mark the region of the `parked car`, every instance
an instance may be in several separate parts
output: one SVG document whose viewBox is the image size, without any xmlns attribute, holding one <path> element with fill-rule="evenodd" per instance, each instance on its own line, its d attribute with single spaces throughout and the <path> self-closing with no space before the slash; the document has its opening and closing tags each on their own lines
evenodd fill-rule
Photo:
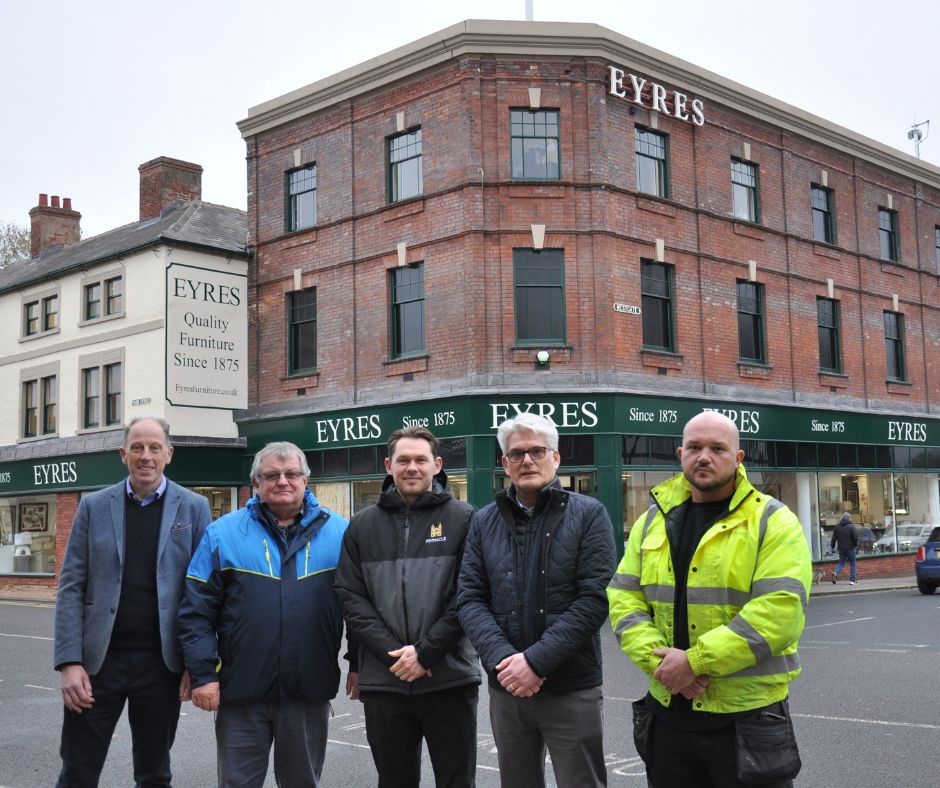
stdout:
<svg viewBox="0 0 940 788">
<path fill-rule="evenodd" d="M 915 570 L 918 588 L 922 594 L 933 594 L 940 583 L 940 527 L 933 527 L 926 543 L 918 548 L 915 557 Z"/>
<path fill-rule="evenodd" d="M 883 535 L 875 544 L 875 551 L 880 552 L 905 552 L 914 550 L 926 543 L 934 526 L 927 524 L 901 524 L 896 527 L 891 526 L 886 529 Z M 897 534 L 895 547 L 895 533 Z"/>
<path fill-rule="evenodd" d="M 857 538 L 857 549 L 859 553 L 868 553 L 872 551 L 873 547 L 877 540 L 877 537 L 870 527 L 864 526 L 856 526 Z"/>
</svg>

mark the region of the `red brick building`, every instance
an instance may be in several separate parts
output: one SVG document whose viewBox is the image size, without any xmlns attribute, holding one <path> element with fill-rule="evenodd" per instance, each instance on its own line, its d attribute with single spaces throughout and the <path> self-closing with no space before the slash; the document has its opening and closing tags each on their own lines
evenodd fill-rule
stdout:
<svg viewBox="0 0 940 788">
<path fill-rule="evenodd" d="M 247 144 L 250 242 L 256 251 L 248 341 L 254 382 L 241 430 L 253 450 L 264 439 L 292 438 L 307 451 L 320 498 L 347 514 L 374 500 L 382 474 L 382 443 L 401 424 L 424 422 L 447 440 L 445 462 L 460 493 L 482 505 L 502 482 L 494 426 L 518 408 L 548 413 L 561 428 L 564 483 L 598 496 L 627 527 L 646 508 L 648 487 L 675 471 L 674 449 L 684 420 L 706 407 L 731 414 L 742 431 L 751 478 L 799 512 L 816 557 L 825 552 L 827 527 L 846 509 L 894 551 L 907 549 L 902 524 L 940 523 L 940 169 L 596 25 L 467 21 L 254 108 L 239 125 Z"/>
</svg>

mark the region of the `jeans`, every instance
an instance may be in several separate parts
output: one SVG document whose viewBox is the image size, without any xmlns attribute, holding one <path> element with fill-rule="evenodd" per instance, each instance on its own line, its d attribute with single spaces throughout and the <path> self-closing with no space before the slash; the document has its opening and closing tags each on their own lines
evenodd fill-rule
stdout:
<svg viewBox="0 0 940 788">
<path fill-rule="evenodd" d="M 847 562 L 850 564 L 850 581 L 855 582 L 857 578 L 856 569 L 857 571 L 856 560 L 856 549 L 852 548 L 847 550 L 839 550 L 839 559 L 834 571 L 835 577 L 839 574 Z"/>
</svg>

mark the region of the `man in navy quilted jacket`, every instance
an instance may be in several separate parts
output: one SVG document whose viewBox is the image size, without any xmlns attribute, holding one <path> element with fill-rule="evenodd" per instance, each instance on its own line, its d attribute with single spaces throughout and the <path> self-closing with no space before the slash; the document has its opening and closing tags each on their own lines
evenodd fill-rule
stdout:
<svg viewBox="0 0 940 788">
<path fill-rule="evenodd" d="M 560 462 L 557 428 L 550 420 L 527 412 L 500 424 L 497 437 L 511 485 L 472 518 L 458 585 L 458 613 L 461 624 L 479 654 L 489 682 L 491 724 L 498 751 L 501 786 L 544 786 L 545 750 L 549 750 L 558 788 L 586 788 L 607 785 L 603 746 L 600 629 L 607 615 L 606 587 L 616 567 L 612 524 L 604 507 L 595 499 L 564 490 L 555 474 Z"/>
</svg>

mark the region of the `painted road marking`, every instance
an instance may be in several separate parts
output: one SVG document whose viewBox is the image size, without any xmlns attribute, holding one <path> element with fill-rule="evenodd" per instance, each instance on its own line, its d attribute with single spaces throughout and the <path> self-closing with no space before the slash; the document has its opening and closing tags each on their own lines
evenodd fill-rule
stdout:
<svg viewBox="0 0 940 788">
<path fill-rule="evenodd" d="M 931 730 L 940 730 L 940 725 L 925 723 L 918 723 L 891 721 L 872 719 L 839 717 L 822 715 L 816 715 L 790 712 L 792 717 L 797 717 L 829 721 L 848 722 L 897 727 L 919 728 Z"/>
<path fill-rule="evenodd" d="M 19 634 L 7 633 L 0 633 L 0 637 L 6 637 L 28 639 L 33 639 L 47 641 L 51 641 L 55 638 L 51 637 L 41 636 L 32 636 Z"/>
<path fill-rule="evenodd" d="M 832 622 L 808 626 L 805 627 L 806 630 L 837 625 L 841 624 L 854 623 L 870 620 L 872 620 L 876 617 L 872 616 L 870 617 L 866 617 L 848 620 Z"/>
</svg>

